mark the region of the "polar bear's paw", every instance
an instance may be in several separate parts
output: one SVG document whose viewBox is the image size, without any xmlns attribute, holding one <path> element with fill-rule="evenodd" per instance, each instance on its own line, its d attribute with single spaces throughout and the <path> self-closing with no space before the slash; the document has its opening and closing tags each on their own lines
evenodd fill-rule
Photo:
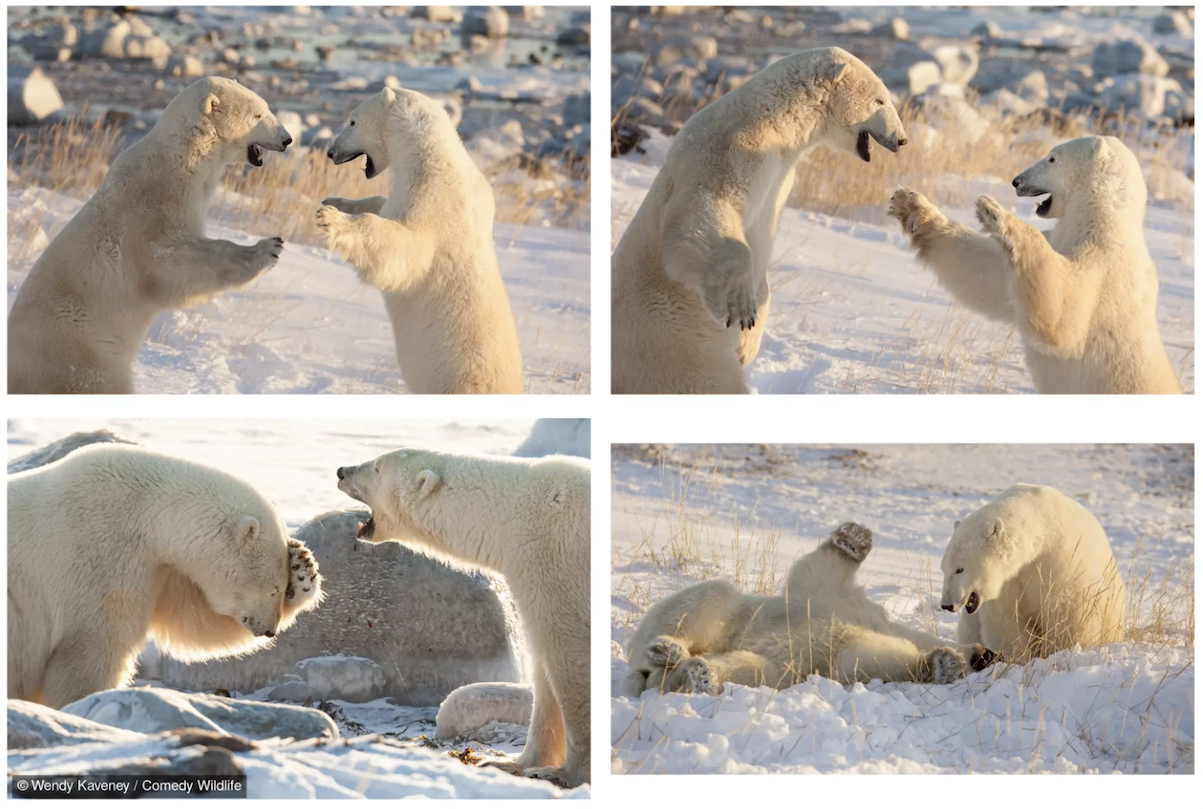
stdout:
<svg viewBox="0 0 1203 809">
<path fill-rule="evenodd" d="M 683 691 L 687 693 L 693 693 L 717 696 L 721 691 L 721 687 L 708 663 L 702 658 L 687 658 L 680 665 L 683 675 Z"/>
<path fill-rule="evenodd" d="M 980 196 L 976 204 L 976 215 L 985 233 L 994 237 L 1001 243 L 1004 248 L 1011 249 L 1011 221 L 1012 217 L 996 200 L 988 196 Z"/>
<path fill-rule="evenodd" d="M 495 768 L 512 775 L 520 777 L 525 774 L 525 768 L 514 759 L 502 758 L 489 758 L 480 760 L 478 766 Z"/>
<path fill-rule="evenodd" d="M 757 307 L 754 285 L 748 273 L 740 271 L 726 277 L 711 279 L 705 286 L 703 298 L 706 308 L 713 317 L 728 328 L 737 323 L 742 331 L 755 327 Z"/>
<path fill-rule="evenodd" d="M 932 221 L 938 221 L 942 216 L 938 209 L 922 194 L 906 188 L 899 188 L 891 198 L 888 210 L 889 215 L 899 220 L 904 233 L 912 236 L 912 240 L 920 238 L 920 229 L 925 224 Z"/>
<path fill-rule="evenodd" d="M 283 251 L 284 241 L 281 237 L 270 237 L 262 239 L 240 255 L 241 260 L 233 269 L 233 280 L 237 283 L 246 283 L 254 279 L 264 272 L 274 267 Z"/>
<path fill-rule="evenodd" d="M 939 647 L 929 652 L 927 658 L 929 681 L 935 684 L 948 684 L 964 676 L 966 666 L 964 657 L 957 649 L 950 647 Z"/>
<path fill-rule="evenodd" d="M 332 205 L 324 205 L 315 212 L 315 224 L 322 232 L 329 236 L 341 226 L 347 220 L 347 215 Z"/>
<path fill-rule="evenodd" d="M 525 769 L 523 775 L 529 778 L 551 782 L 560 787 L 566 789 L 571 788 L 572 784 L 572 779 L 566 771 L 560 768 L 544 766 L 542 767 L 534 767 Z"/>
<path fill-rule="evenodd" d="M 320 592 L 321 577 L 317 563 L 309 549 L 299 540 L 289 538 L 289 581 L 286 591 L 286 605 L 295 610 L 315 598 Z"/>
<path fill-rule="evenodd" d="M 688 650 L 676 639 L 666 636 L 661 636 L 650 643 L 645 652 L 646 659 L 653 665 L 665 668 L 673 668 L 689 656 Z"/>
<path fill-rule="evenodd" d="M 870 529 L 855 523 L 849 522 L 841 525 L 828 537 L 832 546 L 856 562 L 863 562 L 872 548 L 872 533 Z"/>
<path fill-rule="evenodd" d="M 964 657 L 968 660 L 970 668 L 976 672 L 981 671 L 996 663 L 1005 661 L 1002 655 L 986 648 L 980 644 L 973 644 L 965 648 Z"/>
</svg>

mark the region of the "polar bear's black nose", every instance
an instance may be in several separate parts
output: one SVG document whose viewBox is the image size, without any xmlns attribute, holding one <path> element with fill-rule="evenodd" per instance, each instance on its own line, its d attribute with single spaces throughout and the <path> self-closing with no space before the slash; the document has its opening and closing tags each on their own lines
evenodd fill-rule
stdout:
<svg viewBox="0 0 1203 809">
<path fill-rule="evenodd" d="M 346 467 L 340 467 L 337 471 L 337 476 L 340 481 L 344 479 L 346 474 Z"/>
<path fill-rule="evenodd" d="M 331 149 L 327 151 L 327 158 L 333 160 L 334 158 L 334 154 L 332 149 Z"/>
<path fill-rule="evenodd" d="M 908 141 L 909 140 L 905 138 L 902 138 L 898 139 L 897 144 L 899 147 L 907 145 Z"/>
<path fill-rule="evenodd" d="M 293 141 L 291 137 L 288 137 L 283 141 L 283 145 L 286 149 Z"/>
<path fill-rule="evenodd" d="M 944 611 L 954 612 L 954 605 L 948 604 L 942 604 L 941 607 Z"/>
<path fill-rule="evenodd" d="M 272 630 L 268 630 L 263 633 L 265 637 L 270 638 L 274 638 L 276 633 Z"/>
<path fill-rule="evenodd" d="M 1020 183 L 1018 176 L 1017 178 L 1013 179 L 1012 183 L 1013 187 L 1018 188 L 1018 187 Z"/>
</svg>

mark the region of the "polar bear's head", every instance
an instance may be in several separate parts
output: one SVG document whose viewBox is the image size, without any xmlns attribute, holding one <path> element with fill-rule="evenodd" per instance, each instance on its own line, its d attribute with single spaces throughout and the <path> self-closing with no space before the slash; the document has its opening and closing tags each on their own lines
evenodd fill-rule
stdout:
<svg viewBox="0 0 1203 809">
<path fill-rule="evenodd" d="M 992 505 L 987 505 L 954 524 L 954 531 L 941 561 L 941 568 L 944 578 L 941 606 L 945 611 L 958 612 L 963 606 L 971 615 L 983 604 L 998 598 L 1007 579 L 1008 559 L 1011 555 L 1014 543 L 1000 510 Z"/>
<path fill-rule="evenodd" d="M 244 161 L 253 166 L 263 166 L 262 154 L 266 150 L 282 152 L 293 142 L 288 131 L 281 125 L 260 96 L 235 81 L 219 77 L 207 77 L 188 86 L 168 104 L 159 125 L 172 128 L 185 137 L 199 154 L 217 159 L 224 165 Z"/>
<path fill-rule="evenodd" d="M 833 145 L 853 152 L 866 162 L 871 160 L 871 139 L 893 152 L 908 142 L 905 131 L 887 88 L 877 75 L 858 58 L 842 49 L 833 47 L 804 53 L 818 55 L 817 82 L 828 87 L 825 121 L 826 140 Z"/>
<path fill-rule="evenodd" d="M 1143 212 L 1148 192 L 1137 157 L 1119 140 L 1110 136 L 1090 136 L 1072 140 L 1054 147 L 1047 156 L 1015 177 L 1012 184 L 1020 197 L 1045 196 L 1036 209 L 1037 216 L 1054 219 L 1062 218 L 1075 205 L 1130 211 L 1137 209 Z"/>
<path fill-rule="evenodd" d="M 238 512 L 229 514 L 220 527 L 220 564 L 202 567 L 191 575 L 215 613 L 234 619 L 256 638 L 272 638 L 292 622 L 284 619 L 284 609 L 290 578 L 288 537 L 286 528 L 274 509 L 242 508 Z"/>
<path fill-rule="evenodd" d="M 338 488 L 351 497 L 368 505 L 372 516 L 360 527 L 359 538 L 373 542 L 391 539 L 428 539 L 426 522 L 420 518 L 420 511 L 442 486 L 446 468 L 446 456 L 436 452 L 410 448 L 404 448 L 380 456 L 373 460 L 355 467 L 342 467 L 337 470 Z"/>
<path fill-rule="evenodd" d="M 446 108 L 435 100 L 415 91 L 385 87 L 381 92 L 367 99 L 351 112 L 343 129 L 328 148 L 327 156 L 336 164 L 342 164 L 362 156 L 366 156 L 365 175 L 370 180 L 385 171 L 393 160 L 419 155 L 432 142 L 438 142 L 449 137 L 458 139 Z"/>
</svg>

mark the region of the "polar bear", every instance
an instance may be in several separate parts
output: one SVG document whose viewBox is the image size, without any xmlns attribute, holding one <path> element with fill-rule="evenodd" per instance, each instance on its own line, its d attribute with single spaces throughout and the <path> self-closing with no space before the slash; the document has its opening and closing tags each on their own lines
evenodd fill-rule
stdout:
<svg viewBox="0 0 1203 809">
<path fill-rule="evenodd" d="M 770 296 L 767 274 L 780 213 L 793 188 L 796 165 L 806 151 L 819 145 L 856 152 L 867 163 L 871 156 L 871 139 L 894 152 L 908 141 L 885 84 L 861 61 L 839 47 L 802 51 L 777 61 L 693 116 L 679 132 L 656 179 L 612 256 L 612 392 L 617 393 L 748 393 L 742 366 L 754 360 L 767 322 Z"/>
<path fill-rule="evenodd" d="M 905 188 L 895 192 L 888 212 L 899 220 L 919 255 L 957 302 L 990 318 L 1017 325 L 1038 393 L 1152 394 L 1182 392 L 1161 339 L 1156 316 L 1158 278 L 1142 233 L 1147 190 L 1137 158 L 1119 139 L 1110 136 L 1077 138 L 1060 145 L 1012 181 L 1018 196 L 1048 196 L 1036 207 L 1037 216 L 1059 220 L 1051 230 L 1043 233 L 1013 216 L 987 195 L 978 199 L 976 211 L 984 232 L 976 233 L 946 217 L 922 195 Z"/>
<path fill-rule="evenodd" d="M 416 393 L 523 393 L 523 365 L 515 324 L 493 244 L 494 201 L 491 186 L 467 153 L 442 104 L 412 90 L 385 88 L 355 109 L 329 149 L 328 157 L 339 165 L 366 154 L 366 176 L 369 180 L 393 166 L 390 196 L 355 200 L 328 197 L 316 214 L 316 224 L 324 233 L 330 249 L 355 267 L 363 283 L 381 290 L 393 327 L 399 367 L 408 387 Z"/>
<path fill-rule="evenodd" d="M 626 696 L 638 697 L 647 689 L 719 694 L 725 681 L 750 686 L 790 687 L 814 673 L 846 683 L 874 680 L 946 683 L 963 676 L 967 666 L 980 671 L 996 660 L 992 652 L 973 642 L 955 646 L 935 636 L 890 621 L 885 609 L 871 601 L 853 578 L 872 547 L 872 531 L 852 522 L 837 527 L 815 550 L 799 559 L 791 568 L 781 596 L 744 595 L 725 581 L 708 581 L 684 589 L 653 605 L 638 625 L 628 647 L 628 672 L 621 688 Z"/>
<path fill-rule="evenodd" d="M 590 733 L 589 670 L 590 473 L 588 461 L 559 455 L 533 459 L 452 454 L 418 449 L 401 449 L 354 467 L 342 467 L 337 472 L 341 492 L 368 505 L 372 516 L 361 528 L 360 537 L 368 541 L 398 540 L 456 563 L 492 570 L 504 576 L 517 606 L 532 661 L 534 700 L 526 746 L 517 759 L 485 762 L 518 775 L 548 779 L 574 787 L 590 780 Z"/>
<path fill-rule="evenodd" d="M 314 559 L 304 544 L 288 538 L 283 521 L 271 503 L 247 483 L 215 469 L 134 446 L 108 443 L 83 447 L 46 466 L 8 476 L 8 696 L 58 708 L 98 691 L 122 687 L 132 679 L 137 655 L 150 637 L 165 654 L 187 662 L 247 653 L 266 647 L 303 612 L 315 608 L 321 600 L 321 577 Z"/>
<path fill-rule="evenodd" d="M 16 296 L 8 321 L 8 393 L 132 393 L 131 368 L 141 343 L 160 311 L 196 306 L 224 291 L 245 285 L 276 264 L 284 245 L 280 237 L 265 238 L 250 246 L 205 237 L 204 228 L 210 200 L 227 166 L 242 162 L 261 167 L 264 150 L 283 152 L 292 140 L 261 97 L 234 81 L 210 76 L 188 86 L 170 102 L 149 134 L 118 156 L 97 191 L 53 240 L 35 264 Z"/>
<path fill-rule="evenodd" d="M 1078 644 L 1084 647 L 1122 641 L 1126 592 L 1104 528 L 1086 508 L 1052 487 L 1016 484 L 956 524 L 940 565 L 944 578 L 941 606 L 952 613 L 962 609 L 957 632 L 960 643 L 980 643 L 1003 655 L 1010 663 L 1043 657 Z"/>
</svg>

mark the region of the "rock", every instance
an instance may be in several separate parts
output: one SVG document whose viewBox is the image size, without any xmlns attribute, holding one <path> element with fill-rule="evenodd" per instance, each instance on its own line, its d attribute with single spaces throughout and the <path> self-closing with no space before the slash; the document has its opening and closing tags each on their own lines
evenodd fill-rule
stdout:
<svg viewBox="0 0 1203 809">
<path fill-rule="evenodd" d="M 305 130 L 304 123 L 300 114 L 294 111 L 288 110 L 280 110 L 277 114 L 277 119 L 280 125 L 286 129 L 294 142 L 300 142 Z"/>
<path fill-rule="evenodd" d="M 1170 89 L 1166 94 L 1164 102 L 1165 106 L 1164 114 L 1176 123 L 1193 122 L 1194 116 L 1194 105 L 1193 94 Z M 1190 170 L 1190 163 L 1187 168 Z M 31 248 L 31 253 L 35 251 Z"/>
<path fill-rule="evenodd" d="M 611 94 L 612 107 L 616 109 L 634 97 L 641 97 L 656 101 L 664 95 L 664 88 L 661 83 L 646 75 L 623 75 L 612 85 Z"/>
<path fill-rule="evenodd" d="M 925 122 L 939 130 L 946 138 L 954 138 L 959 142 L 974 144 L 983 138 L 991 129 L 991 122 L 962 98 L 948 95 L 928 95 L 920 98 Z"/>
<path fill-rule="evenodd" d="M 411 16 L 415 18 L 428 20 L 433 23 L 453 23 L 460 22 L 462 18 L 462 14 L 450 7 L 445 7 L 429 6 L 423 7 L 419 6 L 414 8 Z"/>
<path fill-rule="evenodd" d="M 416 50 L 431 49 L 436 48 L 449 39 L 450 33 L 447 29 L 443 28 L 432 29 L 422 28 L 414 28 L 411 33 L 411 45 Z"/>
<path fill-rule="evenodd" d="M 1157 51 L 1154 47 L 1138 35 L 1133 34 L 1127 38 L 1098 44 L 1093 53 L 1091 63 L 1094 73 L 1103 76 L 1117 76 L 1130 73 L 1140 73 L 1155 76 L 1167 76 L 1169 71 L 1169 64 Z"/>
<path fill-rule="evenodd" d="M 944 81 L 966 87 L 975 76 L 979 67 L 979 59 L 976 49 L 967 46 L 950 44 L 936 47 L 930 51 L 933 58 L 940 65 Z"/>
<path fill-rule="evenodd" d="M 1160 15 L 1154 19 L 1153 32 L 1159 34 L 1176 34 L 1186 37 L 1193 37 L 1193 26 L 1189 18 L 1183 12 L 1175 10 L 1171 13 Z"/>
<path fill-rule="evenodd" d="M 991 39 L 998 39 L 1003 36 L 1003 32 L 1000 26 L 992 20 L 988 20 L 980 23 L 971 30 L 971 35 L 979 36 Z"/>
<path fill-rule="evenodd" d="M 314 147 L 325 146 L 334 139 L 335 135 L 331 127 L 322 125 L 310 126 L 305 130 L 300 141 L 301 145 Z"/>
<path fill-rule="evenodd" d="M 545 18 L 545 9 L 541 6 L 507 6 L 503 7 L 511 18 L 516 17 L 522 18 L 525 22 L 534 22 Z"/>
<path fill-rule="evenodd" d="M 554 454 L 560 454 L 586 458 L 590 458 L 590 423 L 588 419 L 553 419 L 538 419 L 532 427 L 531 434 L 513 454 L 518 457 L 541 457 Z"/>
<path fill-rule="evenodd" d="M 458 129 L 463 117 L 463 112 L 462 103 L 456 98 L 448 96 L 436 97 L 446 111 L 453 127 Z"/>
<path fill-rule="evenodd" d="M 525 727 L 529 725 L 533 704 L 533 695 L 530 686 L 524 684 L 483 682 L 468 685 L 455 690 L 440 704 L 436 720 L 436 739 L 449 740 L 467 737 L 491 722 L 504 722 Z"/>
<path fill-rule="evenodd" d="M 891 90 L 899 92 L 906 96 L 916 96 L 922 94 L 929 88 L 942 82 L 943 78 L 941 68 L 937 62 L 929 60 L 915 62 L 909 65 L 893 68 L 882 73 L 881 77 L 883 81 Z"/>
<path fill-rule="evenodd" d="M 9 751 L 28 749 L 36 749 L 88 743 L 107 743 L 136 740 L 140 734 L 127 730 L 118 729 L 35 703 L 10 698 L 7 711 L 7 735 Z"/>
<path fill-rule="evenodd" d="M 73 46 L 78 42 L 79 36 L 78 30 L 75 26 L 68 23 L 52 25 L 46 28 L 43 34 L 43 39 L 49 43 L 56 43 L 60 45 L 69 47 Z"/>
<path fill-rule="evenodd" d="M 576 94 L 571 94 L 566 97 L 563 104 L 562 115 L 565 126 L 570 127 L 580 124 L 588 124 L 590 120 L 591 100 L 591 93 L 587 92 Z"/>
<path fill-rule="evenodd" d="M 26 45 L 26 47 L 36 61 L 59 62 L 69 62 L 73 54 L 72 48 L 54 43 L 38 43 L 31 45 Z"/>
<path fill-rule="evenodd" d="M 735 76 L 747 76 L 755 73 L 759 70 L 747 57 L 739 56 L 724 56 L 706 60 L 705 70 L 702 75 L 708 84 L 714 84 L 725 78 Z"/>
<path fill-rule="evenodd" d="M 636 98 L 630 100 L 624 107 L 619 117 L 624 123 L 631 124 L 637 123 L 652 127 L 661 127 L 667 125 L 668 121 L 665 110 L 661 105 L 649 99 Z"/>
<path fill-rule="evenodd" d="M 1128 74 L 1116 78 L 1115 82 L 1104 90 L 1100 97 L 1105 108 L 1113 112 L 1138 112 L 1148 120 L 1165 114 L 1167 92 L 1182 93 L 1182 87 L 1176 80 L 1163 77 L 1144 74 Z"/>
<path fill-rule="evenodd" d="M 869 31 L 869 35 L 884 37 L 900 41 L 909 40 L 909 25 L 903 18 L 894 18 L 887 22 L 873 28 Z"/>
<path fill-rule="evenodd" d="M 845 35 L 851 35 L 868 34 L 873 28 L 872 24 L 867 20 L 858 18 L 854 18 L 840 23 L 832 27 L 831 31 L 836 34 Z"/>
<path fill-rule="evenodd" d="M 502 7 L 490 7 L 486 9 L 469 10 L 462 23 L 461 32 L 465 35 L 479 35 L 494 39 L 507 37 L 509 32 L 509 15 Z"/>
<path fill-rule="evenodd" d="M 165 71 L 173 76 L 181 78 L 199 78 L 205 76 L 205 68 L 202 62 L 194 56 L 179 54 L 174 54 L 169 57 L 165 66 Z"/>
<path fill-rule="evenodd" d="M 10 63 L 8 70 L 8 124 L 20 126 L 35 125 L 43 122 L 50 116 L 63 109 L 63 101 L 53 81 L 39 69 Z"/>
<path fill-rule="evenodd" d="M 326 597 L 320 609 L 300 616 L 296 624 L 280 636 L 276 646 L 243 658 L 187 664 L 167 658 L 163 662 L 163 684 L 191 691 L 210 691 L 220 688 L 246 693 L 283 682 L 286 675 L 297 674 L 294 665 L 304 659 L 339 655 L 369 658 L 382 666 L 386 677 L 382 694 L 408 706 L 436 705 L 454 689 L 469 682 L 521 680 L 525 662 L 517 619 L 508 591 L 500 579 L 481 573 L 464 573 L 394 542 L 374 544 L 357 541 L 356 533 L 366 511 L 326 513 L 301 527 L 294 535 L 306 543 L 322 568 Z"/>
<path fill-rule="evenodd" d="M 374 661 L 367 658 L 336 655 L 327 657 L 305 659 L 294 666 L 303 679 L 310 694 L 321 694 L 323 699 L 340 700 L 356 703 L 369 702 L 383 696 L 386 678 L 382 667 Z"/>
<path fill-rule="evenodd" d="M 620 73 L 640 72 L 648 62 L 649 58 L 647 54 L 639 51 L 624 51 L 613 54 L 611 61 L 613 69 Z"/>
<path fill-rule="evenodd" d="M 660 66 L 665 66 L 685 60 L 694 61 L 703 61 L 717 56 L 717 41 L 712 37 L 694 37 L 689 39 L 676 39 L 661 45 L 656 54 L 655 63 Z"/>
<path fill-rule="evenodd" d="M 483 91 L 483 86 L 479 80 L 474 76 L 467 76 L 455 85 L 455 89 L 467 93 L 479 93 Z"/>
<path fill-rule="evenodd" d="M 147 37 L 136 35 L 127 38 L 125 44 L 126 58 L 134 60 L 148 60 L 158 64 L 166 64 L 171 54 L 170 46 L 161 38 L 157 36 L 151 36 Z"/>
<path fill-rule="evenodd" d="M 1003 88 L 981 97 L 981 105 L 994 108 L 999 112 L 1001 117 L 1021 117 L 1032 113 L 1042 105 L 1034 103 L 1023 98 L 1011 91 Z"/>
<path fill-rule="evenodd" d="M 129 16 L 125 19 L 129 22 L 131 36 L 132 35 L 145 38 L 153 37 L 155 33 L 151 27 L 143 20 L 139 17 L 135 16 Z"/>
<path fill-rule="evenodd" d="M 561 30 L 556 35 L 556 43 L 560 45 L 588 45 L 591 41 L 591 26 L 587 24 L 569 27 Z"/>
<path fill-rule="evenodd" d="M 279 738 L 338 740 L 339 731 L 331 718 L 320 711 L 298 706 L 240 700 L 203 694 L 185 693 L 164 688 L 130 688 L 101 691 L 64 707 L 63 712 L 117 728 L 150 734 L 182 728 L 193 728 L 255 740 Z"/>
<path fill-rule="evenodd" d="M 120 20 L 104 27 L 93 31 L 84 33 L 79 40 L 77 50 L 80 55 L 87 57 L 121 59 L 125 58 L 124 42 L 132 34 L 130 22 L 124 20 Z"/>
</svg>

